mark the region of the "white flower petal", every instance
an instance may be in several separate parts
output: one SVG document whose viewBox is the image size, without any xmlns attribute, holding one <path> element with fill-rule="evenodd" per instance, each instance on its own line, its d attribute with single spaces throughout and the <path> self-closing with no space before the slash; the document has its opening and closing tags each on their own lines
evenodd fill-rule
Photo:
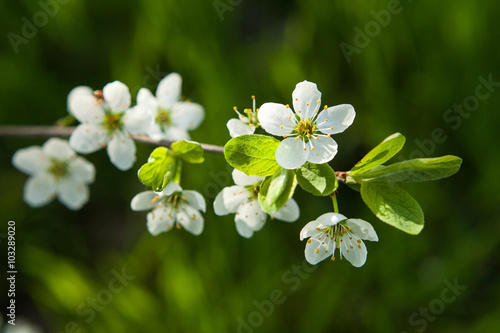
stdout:
<svg viewBox="0 0 500 333">
<path fill-rule="evenodd" d="M 116 112 L 125 111 L 130 107 L 131 103 L 131 98 L 129 90 L 126 85 L 119 81 L 115 81 L 107 84 L 103 89 L 103 96 L 105 101 L 112 111 Z"/>
<path fill-rule="evenodd" d="M 348 219 L 345 223 L 346 226 L 352 228 L 352 233 L 353 233 L 359 237 L 364 240 L 374 241 L 378 241 L 378 237 L 372 225 L 369 223 L 363 220 L 359 219 Z"/>
<path fill-rule="evenodd" d="M 182 128 L 188 130 L 193 130 L 199 127 L 205 118 L 205 113 L 204 109 L 200 104 L 191 102 L 177 102 L 172 106 L 172 110 L 171 117 L 173 127 L 177 127 Z"/>
<path fill-rule="evenodd" d="M 24 193 L 23 197 L 26 203 L 27 203 L 32 207 L 39 207 L 44 205 L 52 201 L 55 195 L 57 186 L 55 180 L 52 176 L 48 174 L 43 172 L 29 178 L 26 182 L 24 188 Z"/>
<path fill-rule="evenodd" d="M 286 222 L 293 222 L 297 221 L 300 215 L 300 210 L 298 205 L 294 199 L 290 198 L 285 205 L 278 210 L 278 211 L 273 214 L 271 214 L 272 217 Z"/>
<path fill-rule="evenodd" d="M 356 114 L 354 109 L 352 105 L 348 104 L 342 104 L 340 105 L 334 106 L 320 112 L 316 121 L 317 129 L 326 134 L 335 134 L 340 133 L 346 130 L 353 122 L 355 118 Z"/>
<path fill-rule="evenodd" d="M 139 106 L 135 106 L 135 107 L 128 109 L 125 113 L 123 120 L 124 125 L 130 134 L 145 134 L 148 132 L 151 125 L 153 121 L 153 118 L 150 112 L 145 108 Z"/>
<path fill-rule="evenodd" d="M 323 241 L 316 238 L 310 238 L 310 242 L 307 242 L 305 248 L 305 257 L 309 264 L 314 265 L 318 263 L 328 257 L 332 255 L 334 247 L 330 246 L 324 246 L 327 244 L 322 244 Z"/>
<path fill-rule="evenodd" d="M 68 141 L 58 138 L 51 138 L 45 142 L 42 147 L 43 154 L 49 158 L 52 158 L 61 161 L 67 160 L 74 156 L 75 156 L 75 152 L 70 148 Z"/>
<path fill-rule="evenodd" d="M 159 207 L 151 212 L 147 216 L 147 228 L 151 235 L 156 236 L 161 233 L 169 231 L 173 227 L 175 219 L 174 213 L 170 204 L 166 204 L 162 207 Z"/>
<path fill-rule="evenodd" d="M 93 95 L 93 90 L 91 87 L 85 86 L 78 86 L 74 88 L 68 93 L 67 100 L 68 107 L 72 102 L 73 100 L 76 96 L 86 96 Z"/>
<path fill-rule="evenodd" d="M 276 103 L 265 103 L 259 108 L 258 117 L 260 123 L 263 129 L 267 131 L 268 133 L 279 136 L 283 136 L 285 134 L 289 134 L 295 129 L 296 125 L 296 120 L 295 115 L 289 107 L 287 108 L 285 105 Z"/>
<path fill-rule="evenodd" d="M 85 183 L 80 181 L 76 181 L 71 178 L 60 181 L 57 187 L 57 194 L 59 201 L 65 205 L 68 208 L 72 210 L 79 210 L 84 204 L 88 202 L 89 198 L 89 188 Z"/>
<path fill-rule="evenodd" d="M 107 148 L 107 152 L 113 165 L 115 165 L 118 169 L 123 171 L 128 170 L 132 167 L 136 159 L 136 147 L 134 141 L 130 138 L 126 136 L 123 132 L 117 131 L 113 136 Z"/>
<path fill-rule="evenodd" d="M 352 265 L 356 267 L 360 267 L 366 262 L 367 254 L 367 250 L 365 244 L 355 235 L 351 235 L 349 236 L 345 235 L 342 239 L 341 246 L 341 250 L 342 254 Z M 360 244 L 356 241 L 360 240 Z"/>
<path fill-rule="evenodd" d="M 300 233 L 300 239 L 301 241 L 309 237 L 313 237 L 322 232 L 316 229 L 322 224 L 316 220 L 309 222 L 302 228 L 302 229 Z"/>
<path fill-rule="evenodd" d="M 86 154 L 94 152 L 104 147 L 107 142 L 106 134 L 103 129 L 99 126 L 91 124 L 81 124 L 74 130 L 69 139 L 69 144 L 71 148 L 80 153 Z"/>
<path fill-rule="evenodd" d="M 275 155 L 277 163 L 282 167 L 286 169 L 295 169 L 303 165 L 307 160 L 309 153 L 309 148 L 305 146 L 305 142 L 301 139 L 291 138 L 287 138 L 282 141 L 278 147 Z"/>
<path fill-rule="evenodd" d="M 137 105 L 147 110 L 156 114 L 158 107 L 159 107 L 158 102 L 154 96 L 149 89 L 145 88 L 141 88 L 138 93 L 137 98 Z"/>
<path fill-rule="evenodd" d="M 173 182 L 169 182 L 165 187 L 159 194 L 163 196 L 169 196 L 173 194 L 175 192 L 181 192 L 183 191 L 181 186 L 177 183 Z"/>
<path fill-rule="evenodd" d="M 326 213 L 317 218 L 317 220 L 321 225 L 326 226 L 332 226 L 337 224 L 338 223 L 347 219 L 348 218 L 343 215 L 338 213 L 333 213 L 329 212 L 331 213 Z"/>
<path fill-rule="evenodd" d="M 254 230 L 247 225 L 243 220 L 240 220 L 236 219 L 235 222 L 236 229 L 239 235 L 247 239 L 252 237 L 254 233 Z"/>
<path fill-rule="evenodd" d="M 170 109 L 174 103 L 178 101 L 180 97 L 181 91 L 182 80 L 181 76 L 177 73 L 171 73 L 162 79 L 159 83 L 156 92 L 156 96 L 158 100 L 161 107 L 166 109 Z"/>
<path fill-rule="evenodd" d="M 319 110 L 321 103 L 321 92 L 317 88 L 316 84 L 308 81 L 304 81 L 297 84 L 295 89 L 292 94 L 294 110 L 302 119 L 308 118 L 311 119 L 316 115 L 316 111 Z"/>
<path fill-rule="evenodd" d="M 151 210 L 156 205 L 153 201 L 157 195 L 154 191 L 144 191 L 135 195 L 130 204 L 132 210 L 136 211 L 140 211 Z"/>
<path fill-rule="evenodd" d="M 330 161 L 334 158 L 338 151 L 338 144 L 330 137 L 319 136 L 318 139 L 311 138 L 310 144 L 314 147 L 313 151 L 311 147 L 306 161 L 316 164 L 321 164 L 326 163 Z"/>
<path fill-rule="evenodd" d="M 255 185 L 259 183 L 264 180 L 264 177 L 257 176 L 253 175 L 247 175 L 243 172 L 236 169 L 234 169 L 232 173 L 232 177 L 236 185 L 242 186 Z"/>
<path fill-rule="evenodd" d="M 180 203 L 176 215 L 176 221 L 186 230 L 194 235 L 199 235 L 202 233 L 204 226 L 204 221 L 203 217 L 200 212 L 193 207 L 187 204 Z"/>
<path fill-rule="evenodd" d="M 235 219 L 236 222 L 241 221 L 246 223 L 249 227 L 255 231 L 260 230 L 264 225 L 267 219 L 267 215 L 261 208 L 259 203 L 257 199 L 253 199 L 248 201 L 244 202 L 238 207 L 237 212 Z"/>
<path fill-rule="evenodd" d="M 182 191 L 182 195 L 186 198 L 188 204 L 189 204 L 196 209 L 203 212 L 206 212 L 206 202 L 202 195 L 199 193 L 195 191 L 189 190 L 184 190 L 186 191 Z"/>
<path fill-rule="evenodd" d="M 15 152 L 12 158 L 12 164 L 19 170 L 29 175 L 37 173 L 48 168 L 49 164 L 49 160 L 43 153 L 41 147 L 37 146 L 33 146 L 21 149 L 20 149 Z"/>
<path fill-rule="evenodd" d="M 232 138 L 243 135 L 249 134 L 253 134 L 255 131 L 255 126 L 249 126 L 249 124 L 243 122 L 238 119 L 234 118 L 233 118 L 228 121 L 226 125 Z"/>
<path fill-rule="evenodd" d="M 243 202 L 247 200 L 249 194 L 247 190 L 240 186 L 236 186 L 226 187 L 220 192 L 219 192 L 214 201 L 214 211 L 216 215 L 221 216 L 236 212 Z"/>
<path fill-rule="evenodd" d="M 79 156 L 76 156 L 70 160 L 69 165 L 70 172 L 72 178 L 77 179 L 83 182 L 88 184 L 93 182 L 95 178 L 95 168 L 93 164 L 89 162 L 85 159 Z"/>
<path fill-rule="evenodd" d="M 72 96 L 70 100 L 68 97 L 68 107 L 69 111 L 76 119 L 82 123 L 86 123 L 95 124 L 100 123 L 104 118 L 105 114 L 103 108 L 99 102 L 93 94 L 85 94 L 79 93 L 79 94 Z"/>
</svg>

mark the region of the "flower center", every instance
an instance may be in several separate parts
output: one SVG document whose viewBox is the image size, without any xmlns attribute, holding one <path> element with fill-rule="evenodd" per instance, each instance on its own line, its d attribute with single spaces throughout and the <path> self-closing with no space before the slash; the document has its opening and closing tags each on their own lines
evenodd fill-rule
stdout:
<svg viewBox="0 0 500 333">
<path fill-rule="evenodd" d="M 256 109 L 256 105 L 255 96 L 253 96 L 252 95 L 253 105 L 252 109 L 248 108 L 243 111 L 244 114 L 242 114 L 238 111 L 237 106 L 233 107 L 234 111 L 238 114 L 239 120 L 244 123 L 247 124 L 251 127 L 259 127 L 260 125 L 257 117 L 259 109 Z"/>
<path fill-rule="evenodd" d="M 344 237 L 349 237 L 349 244 L 352 237 L 351 238 L 353 229 L 349 227 L 346 227 L 344 223 L 341 222 L 335 225 L 321 228 L 319 226 L 317 229 L 318 231 L 322 231 L 322 233 L 318 239 L 320 240 L 324 239 L 322 244 L 329 238 L 331 244 L 335 244 L 336 248 L 341 249 L 341 242 L 345 242 L 343 241 L 348 239 Z M 335 256 L 333 254 L 330 260 L 335 260 Z M 342 253 L 340 250 L 340 259 L 342 259 Z M 316 251 L 316 253 L 319 253 L 319 247 Z M 353 249 L 353 246 L 350 246 L 350 249 Z M 349 249 L 346 250 L 349 252 Z"/>
<path fill-rule="evenodd" d="M 69 174 L 69 166 L 67 162 L 65 161 L 57 161 L 53 160 L 49 168 L 49 173 L 53 175 L 57 180 L 59 180 L 65 177 Z"/>
<path fill-rule="evenodd" d="M 301 119 L 297 124 L 295 128 L 296 131 L 298 132 L 299 136 L 306 136 L 308 137 L 312 135 L 316 128 L 316 125 L 308 118 L 304 118 L 306 119 Z"/>
<path fill-rule="evenodd" d="M 109 132 L 113 132 L 120 129 L 123 125 L 122 119 L 122 115 L 121 113 L 115 114 L 117 113 L 110 113 L 105 115 L 104 124 L 105 129 Z"/>
<path fill-rule="evenodd" d="M 160 126 L 160 127 L 164 128 L 171 125 L 171 123 L 170 110 L 159 108 L 155 120 Z"/>
</svg>

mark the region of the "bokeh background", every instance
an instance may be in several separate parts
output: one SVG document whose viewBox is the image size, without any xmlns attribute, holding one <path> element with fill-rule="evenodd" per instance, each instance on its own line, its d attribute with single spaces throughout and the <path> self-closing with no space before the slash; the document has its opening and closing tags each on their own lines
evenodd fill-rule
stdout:
<svg viewBox="0 0 500 333">
<path fill-rule="evenodd" d="M 223 145 L 229 138 L 225 123 L 234 116 L 232 106 L 251 107 L 251 95 L 256 95 L 259 105 L 267 101 L 290 103 L 295 84 L 306 79 L 317 83 L 325 104 L 353 103 L 358 118 L 347 131 L 335 137 L 341 149 L 331 164 L 335 170 L 348 170 L 371 148 L 393 132 L 403 132 L 408 144 L 394 160 L 455 154 L 464 159 L 461 171 L 450 179 L 404 186 L 422 204 L 427 224 L 420 236 L 409 236 L 377 220 L 363 203 L 358 193 L 344 186 L 340 188 L 339 206 L 344 215 L 372 221 L 381 241 L 368 244 L 368 262 L 358 270 L 345 261 L 325 262 L 313 267 L 305 265 L 299 232 L 305 223 L 332 209 L 328 199 L 314 197 L 299 189 L 295 197 L 301 207 L 301 219 L 294 224 L 271 221 L 249 241 L 238 236 L 231 216 L 215 217 L 211 204 L 217 192 L 232 183 L 223 156 L 207 154 L 205 165 L 185 165 L 182 186 L 205 194 L 208 202 L 204 233 L 198 238 L 178 229 L 153 238 L 146 232 L 146 215 L 129 210 L 130 198 L 146 188 L 136 179 L 136 171 L 154 148 L 138 143 L 137 163 L 132 170 L 123 173 L 111 165 L 104 150 L 85 157 L 96 165 L 97 175 L 88 205 L 74 213 L 56 201 L 40 209 L 29 208 L 21 199 L 26 176 L 12 167 L 10 158 L 17 149 L 46 141 L 41 138 L 0 138 L 0 232 L 5 236 L 9 219 L 17 222 L 17 316 L 45 332 L 494 332 L 500 324 L 500 286 L 498 282 L 500 239 L 498 166 L 500 162 L 498 128 L 500 121 L 500 87 L 478 88 L 488 96 L 474 105 L 476 90 L 483 80 L 500 82 L 499 1 L 416 1 L 306 0 L 257 1 L 243 0 L 200 1 L 148 0 L 141 1 L 21 0 L 0 2 L 2 41 L 0 48 L 0 125 L 50 125 L 67 114 L 66 95 L 75 85 L 88 85 L 97 89 L 116 79 L 128 84 L 134 96 L 142 85 L 154 90 L 159 79 L 174 70 L 183 76 L 183 95 L 206 107 L 206 121 L 191 136 L 197 141 Z M 134 279 L 125 281 L 120 292 L 108 293 L 115 274 L 124 272 Z M 34 34 L 23 27 L 35 17 L 41 25 Z M 2 270 L 6 267 L 6 239 L 0 238 Z M 443 130 L 447 139 L 434 142 L 431 134 L 437 127 Z M 455 283 L 467 287 L 454 294 L 445 290 Z M 13 47 L 9 32 L 26 39 Z M 1 313 L 5 314 L 7 297 L 2 287 Z M 462 113 L 446 110 L 471 102 Z M 347 58 L 340 46 L 357 48 Z M 41 11 L 57 11 L 44 22 Z M 268 304 L 276 294 L 280 304 Z M 359 37 L 368 27 L 370 36 Z M 380 12 L 393 10 L 389 18 Z"/>
</svg>

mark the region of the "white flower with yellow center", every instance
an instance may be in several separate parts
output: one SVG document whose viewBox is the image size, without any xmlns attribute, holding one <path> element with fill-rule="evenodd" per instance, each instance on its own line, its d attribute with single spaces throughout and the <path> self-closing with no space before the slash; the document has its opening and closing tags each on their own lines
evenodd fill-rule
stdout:
<svg viewBox="0 0 500 333">
<path fill-rule="evenodd" d="M 355 267 L 360 267 L 365 263 L 367 255 L 367 250 L 363 240 L 378 241 L 378 237 L 374 229 L 370 223 L 360 219 L 348 219 L 343 215 L 336 213 L 327 213 L 322 215 L 316 220 L 305 225 L 300 234 L 300 240 L 308 239 L 305 249 L 305 258 L 309 263 L 314 265 L 330 256 L 332 260 L 335 260 L 335 251 L 338 247 L 340 254 L 340 260 L 344 257 Z"/>
<path fill-rule="evenodd" d="M 234 110 L 238 115 L 238 119 L 230 119 L 227 123 L 227 127 L 230 133 L 230 136 L 234 138 L 235 137 L 247 134 L 253 134 L 260 125 L 258 119 L 258 109 L 256 109 L 256 105 L 255 96 L 252 96 L 253 104 L 252 109 L 245 109 L 243 114 L 238 111 L 235 105 Z"/>
<path fill-rule="evenodd" d="M 127 86 L 117 80 L 106 85 L 103 90 L 93 92 L 91 88 L 82 86 L 73 89 L 68 96 L 68 110 L 81 123 L 70 136 L 69 144 L 77 152 L 85 154 L 91 153 L 105 147 L 112 163 L 120 170 L 129 170 L 135 161 L 136 146 L 130 134 L 144 134 L 149 123 L 149 118 L 135 109 L 129 109 L 132 100 Z"/>
<path fill-rule="evenodd" d="M 145 191 L 138 194 L 131 200 L 131 208 L 135 211 L 139 211 L 152 210 L 147 216 L 147 227 L 150 233 L 154 236 L 170 230 L 175 226 L 180 229 L 182 227 L 194 235 L 198 235 L 202 233 L 204 226 L 204 219 L 200 212 L 206 212 L 206 203 L 202 195 L 195 191 L 183 190 L 177 183 L 171 182 L 166 186 L 162 192 Z"/>
<path fill-rule="evenodd" d="M 77 210 L 81 208 L 89 199 L 89 192 L 88 185 L 94 181 L 95 171 L 93 164 L 76 154 L 70 147 L 67 141 L 57 138 L 51 138 L 45 142 L 42 146 L 32 146 L 18 150 L 12 157 L 12 162 L 15 167 L 21 171 L 31 176 L 25 183 L 23 197 L 26 203 L 32 207 L 39 207 L 45 205 L 51 201 L 57 196 L 60 202 L 70 209 Z"/>
<path fill-rule="evenodd" d="M 249 176 L 242 172 L 235 169 L 232 174 L 233 179 L 236 185 L 224 188 L 217 196 L 214 202 L 214 208 L 215 214 L 221 216 L 235 213 L 235 221 L 237 232 L 243 237 L 248 238 L 252 237 L 254 232 L 259 231 L 265 224 L 268 214 L 263 211 L 259 204 L 258 195 L 261 183 L 265 178 L 256 176 Z M 271 219 L 275 218 L 287 222 L 296 222 L 300 214 L 299 208 L 295 200 L 291 197 L 283 207 L 273 214 L 271 214 Z"/>
<path fill-rule="evenodd" d="M 324 106 L 324 110 L 319 111 L 321 104 L 321 94 L 315 83 L 304 81 L 297 84 L 292 94 L 294 113 L 288 105 L 273 103 L 264 103 L 259 110 L 259 120 L 261 125 L 268 133 L 286 138 L 278 146 L 275 156 L 277 163 L 285 169 L 294 169 L 300 167 L 307 161 L 316 164 L 326 163 L 333 159 L 337 152 L 339 146 L 330 136 L 344 131 L 353 123 L 355 116 L 355 111 L 352 105 L 344 104 L 331 107 Z"/>
<path fill-rule="evenodd" d="M 181 93 L 182 77 L 177 73 L 170 73 L 159 82 L 155 97 L 148 88 L 140 88 L 137 97 L 137 105 L 135 108 L 141 112 L 150 116 L 150 124 L 147 135 L 156 140 L 167 140 L 171 141 L 186 140 L 191 140 L 188 131 L 193 130 L 199 127 L 205 117 L 205 112 L 203 107 L 199 104 L 188 101 L 180 101 Z"/>
</svg>

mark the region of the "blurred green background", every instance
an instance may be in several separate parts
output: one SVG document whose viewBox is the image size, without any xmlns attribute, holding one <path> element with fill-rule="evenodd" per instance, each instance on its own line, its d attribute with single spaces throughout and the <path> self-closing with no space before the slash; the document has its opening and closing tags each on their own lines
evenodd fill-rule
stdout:
<svg viewBox="0 0 500 333">
<path fill-rule="evenodd" d="M 17 221 L 17 314 L 47 332 L 494 332 L 500 324 L 500 286 L 498 282 L 500 239 L 498 166 L 500 162 L 498 128 L 500 121 L 500 90 L 498 86 L 478 88 L 484 99 L 473 99 L 482 79 L 500 82 L 499 1 L 469 1 L 366 1 L 288 0 L 274 1 L 226 0 L 62 1 L 0 1 L 0 27 L 4 37 L 0 49 L 0 125 L 50 125 L 66 114 L 66 94 L 77 85 L 88 85 L 97 89 L 116 79 L 128 84 L 134 96 L 142 85 L 154 90 L 159 79 L 174 70 L 183 76 L 183 94 L 206 107 L 206 121 L 191 136 L 197 141 L 222 145 L 230 138 L 224 123 L 234 116 L 232 106 L 251 107 L 250 95 L 256 95 L 258 105 L 270 101 L 289 104 L 295 84 L 306 79 L 317 83 L 325 104 L 353 103 L 358 115 L 352 127 L 335 138 L 341 149 L 331 164 L 335 170 L 348 170 L 372 147 L 396 131 L 408 137 L 406 147 L 393 159 L 454 154 L 465 159 L 460 173 L 448 179 L 404 186 L 420 203 L 426 215 L 426 226 L 419 236 L 409 236 L 377 220 L 362 202 L 359 194 L 344 186 L 340 188 L 339 206 L 342 213 L 372 222 L 381 241 L 368 244 L 368 262 L 358 270 L 345 261 L 326 262 L 302 270 L 304 244 L 298 240 L 302 225 L 331 210 L 330 202 L 298 190 L 295 196 L 301 207 L 301 219 L 294 224 L 271 221 L 249 241 L 237 235 L 232 216 L 216 217 L 211 206 L 217 192 L 232 183 L 223 156 L 207 154 L 204 166 L 186 165 L 182 185 L 205 194 L 209 207 L 205 219 L 205 230 L 199 238 L 178 229 L 153 238 L 146 230 L 146 214 L 129 210 L 130 199 L 144 188 L 136 178 L 136 170 L 147 158 L 153 147 L 138 143 L 138 161 L 131 171 L 121 172 L 111 165 L 104 150 L 85 157 L 96 165 L 97 175 L 88 205 L 74 213 L 56 201 L 40 209 L 30 209 L 21 199 L 26 176 L 12 167 L 9 159 L 17 149 L 46 141 L 34 138 L 0 138 L 0 202 L 1 232 L 5 236 L 7 220 Z M 123 272 L 130 276 L 118 293 L 110 293 L 110 281 Z M 447 283 L 468 286 L 450 301 Z M 430 141 L 436 127 L 445 131 L 445 142 Z M 6 267 L 6 241 L 1 237 L 1 268 Z M 22 27 L 35 19 L 40 25 L 34 32 Z M 8 33 L 25 38 L 13 47 Z M 7 295 L 2 290 L 1 312 L 5 314 Z M 340 46 L 357 48 L 347 58 Z M 446 110 L 469 102 L 461 113 Z M 280 295 L 278 304 L 268 305 L 274 294 Z"/>
</svg>

